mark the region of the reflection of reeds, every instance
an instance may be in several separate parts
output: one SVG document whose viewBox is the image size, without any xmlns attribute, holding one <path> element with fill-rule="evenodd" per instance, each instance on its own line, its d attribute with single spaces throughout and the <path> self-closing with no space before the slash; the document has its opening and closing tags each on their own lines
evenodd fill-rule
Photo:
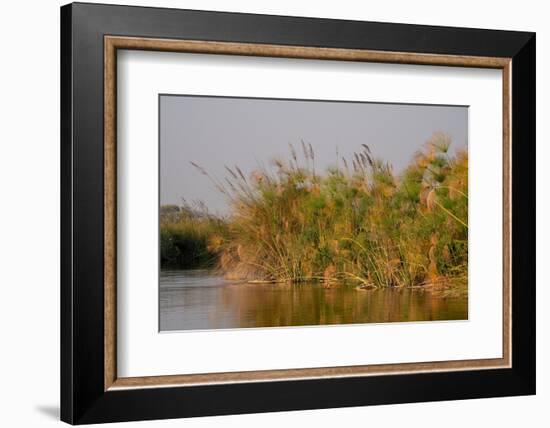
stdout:
<svg viewBox="0 0 550 428">
<path fill-rule="evenodd" d="M 467 296 L 461 295 L 461 287 L 453 287 L 437 290 L 431 287 L 428 293 L 425 288 L 387 288 L 378 292 L 373 292 L 359 288 L 359 292 L 351 292 L 349 287 L 338 284 L 328 290 L 311 283 L 289 285 L 283 284 L 239 284 L 220 288 L 217 303 L 223 310 L 213 311 L 211 322 L 215 325 L 221 325 L 226 320 L 228 312 L 233 314 L 240 327 L 261 327 L 309 325 L 344 324 L 349 323 L 423 321 L 462 319 L 467 318 Z M 286 292 L 276 292 L 284 289 Z"/>
<path fill-rule="evenodd" d="M 444 134 L 435 134 L 399 177 L 394 174 L 390 164 L 374 158 L 366 144 L 349 159 L 340 158 L 337 165 L 321 174 L 315 171 L 315 154 L 310 144 L 301 143 L 301 154 L 290 144 L 290 159 L 273 159 L 271 169 L 263 168 L 253 171 L 247 177 L 238 166 L 226 167 L 228 174 L 223 181 L 216 179 L 198 165 L 192 164 L 203 174 L 208 175 L 216 187 L 227 196 L 231 204 L 232 214 L 226 222 L 208 237 L 207 248 L 218 256 L 218 264 L 230 277 L 288 282 L 298 282 L 314 278 L 328 282 L 341 279 L 351 280 L 368 287 L 409 286 L 435 282 L 451 278 L 465 278 L 467 270 L 468 161 L 466 151 L 449 156 L 450 139 Z"/>
</svg>

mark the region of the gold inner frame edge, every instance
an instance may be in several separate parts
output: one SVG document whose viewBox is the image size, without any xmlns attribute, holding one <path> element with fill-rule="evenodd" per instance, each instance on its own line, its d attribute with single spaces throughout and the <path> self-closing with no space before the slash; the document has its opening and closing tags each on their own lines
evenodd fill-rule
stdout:
<svg viewBox="0 0 550 428">
<path fill-rule="evenodd" d="M 375 375 L 390 375 L 411 373 L 490 369 L 511 367 L 511 268 L 511 179 L 511 58 L 432 54 L 298 46 L 149 38 L 110 36 L 104 36 L 104 390 L 232 383 L 291 380 L 321 378 L 356 377 Z M 117 187 L 116 154 L 116 123 L 117 49 L 230 55 L 367 62 L 502 69 L 503 89 L 503 300 L 503 347 L 502 358 L 391 364 L 365 365 L 235 372 L 117 378 L 116 349 L 117 335 L 116 312 L 116 191 Z"/>
</svg>

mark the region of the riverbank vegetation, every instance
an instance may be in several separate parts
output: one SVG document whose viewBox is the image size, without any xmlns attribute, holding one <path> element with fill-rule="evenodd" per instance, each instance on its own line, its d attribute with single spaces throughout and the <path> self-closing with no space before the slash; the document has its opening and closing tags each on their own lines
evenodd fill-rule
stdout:
<svg viewBox="0 0 550 428">
<path fill-rule="evenodd" d="M 329 284 L 344 281 L 354 282 L 363 288 L 424 286 L 429 284 L 466 283 L 468 251 L 468 157 L 464 150 L 451 155 L 449 150 L 451 142 L 448 136 L 438 133 L 417 153 L 403 172 L 397 175 L 390 164 L 375 157 L 366 144 L 349 158 L 339 157 L 333 166 L 318 172 L 313 147 L 303 142 L 296 146 L 290 146 L 288 159 L 274 159 L 270 167 L 244 172 L 238 166 L 226 167 L 226 176 L 221 179 L 212 175 L 200 165 L 193 164 L 199 173 L 208 176 L 217 190 L 225 195 L 231 206 L 230 213 L 225 219 L 210 215 L 204 210 L 187 207 L 161 207 L 161 266 L 175 265 L 185 267 L 204 265 L 215 266 L 228 278 L 289 283 L 316 280 Z"/>
<path fill-rule="evenodd" d="M 217 266 L 218 254 L 209 250 L 209 242 L 226 228 L 225 222 L 221 219 L 209 215 L 205 209 L 197 210 L 184 203 L 182 206 L 172 205 L 162 206 L 160 210 L 160 259 L 162 268 L 179 268 L 183 269 L 213 267 Z"/>
</svg>

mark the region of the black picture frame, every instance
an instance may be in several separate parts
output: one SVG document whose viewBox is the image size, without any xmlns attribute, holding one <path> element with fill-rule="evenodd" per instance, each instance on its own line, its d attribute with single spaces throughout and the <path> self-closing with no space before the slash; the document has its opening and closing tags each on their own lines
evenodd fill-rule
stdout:
<svg viewBox="0 0 550 428">
<path fill-rule="evenodd" d="M 535 394 L 535 100 L 535 33 L 275 16 L 76 3 L 61 7 L 61 420 L 73 424 L 78 424 L 354 406 Z M 353 377 L 120 390 L 104 391 L 104 232 L 104 162 L 103 139 L 104 35 L 127 36 L 357 49 L 438 54 L 501 57 L 512 58 L 512 280 L 512 368 Z"/>
</svg>

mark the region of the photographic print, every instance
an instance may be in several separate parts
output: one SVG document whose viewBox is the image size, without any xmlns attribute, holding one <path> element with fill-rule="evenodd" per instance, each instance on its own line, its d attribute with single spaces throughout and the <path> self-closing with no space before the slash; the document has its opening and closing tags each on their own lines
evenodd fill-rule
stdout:
<svg viewBox="0 0 550 428">
<path fill-rule="evenodd" d="M 461 106 L 228 97 L 164 94 L 159 95 L 160 200 L 159 205 L 159 313 L 161 331 L 303 326 L 468 319 L 468 106 Z"/>
</svg>

